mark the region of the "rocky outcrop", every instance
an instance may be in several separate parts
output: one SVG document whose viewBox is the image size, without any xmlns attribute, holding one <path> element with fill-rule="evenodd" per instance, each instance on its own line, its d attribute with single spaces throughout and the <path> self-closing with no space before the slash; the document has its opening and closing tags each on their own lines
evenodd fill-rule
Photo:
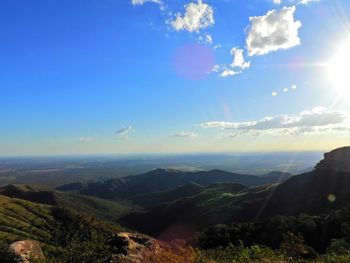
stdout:
<svg viewBox="0 0 350 263">
<path fill-rule="evenodd" d="M 144 263 L 144 258 L 148 255 L 153 254 L 157 254 L 165 245 L 165 244 L 153 238 L 143 234 L 122 232 L 117 234 L 109 240 L 109 244 L 112 248 L 114 253 L 112 257 L 109 262 L 112 263 Z"/>
<path fill-rule="evenodd" d="M 316 166 L 315 168 L 318 170 L 330 170 L 338 172 L 350 172 L 350 147 L 343 147 L 334 150 L 328 153 L 324 153 L 324 159 L 319 162 Z"/>
<path fill-rule="evenodd" d="M 20 262 L 25 263 L 29 263 L 33 261 L 38 261 L 45 260 L 45 258 L 39 242 L 32 240 L 22 240 L 24 241 L 19 241 L 15 242 L 10 245 L 10 250 L 16 257 L 20 259 Z"/>
</svg>

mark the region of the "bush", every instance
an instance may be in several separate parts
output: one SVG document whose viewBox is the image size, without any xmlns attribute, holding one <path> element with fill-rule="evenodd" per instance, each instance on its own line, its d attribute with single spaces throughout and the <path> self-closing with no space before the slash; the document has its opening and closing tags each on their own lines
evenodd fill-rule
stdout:
<svg viewBox="0 0 350 263">
<path fill-rule="evenodd" d="M 16 255 L 11 251 L 9 250 L 9 246 L 7 245 L 0 245 L 0 255 L 1 263 L 16 263 L 20 262 L 20 257 Z"/>
<path fill-rule="evenodd" d="M 175 240 L 168 245 L 160 248 L 159 250 L 151 253 L 146 253 L 143 257 L 143 263 L 193 263 L 197 262 L 198 256 L 197 252 L 190 246 L 187 245 L 185 241 L 181 240 Z"/>
<path fill-rule="evenodd" d="M 240 263 L 263 262 L 270 262 L 279 261 L 283 258 L 281 254 L 277 251 L 273 251 L 272 249 L 262 246 L 254 245 L 250 247 L 244 247 L 242 242 L 238 242 L 238 245 L 231 244 L 224 248 L 220 248 L 198 251 L 198 256 L 197 263 L 207 263 L 211 262 L 220 263 Z"/>
<path fill-rule="evenodd" d="M 344 255 L 349 254 L 350 248 L 350 244 L 343 239 L 332 239 L 331 243 L 328 249 L 327 248 L 327 253 L 331 254 Z"/>
</svg>

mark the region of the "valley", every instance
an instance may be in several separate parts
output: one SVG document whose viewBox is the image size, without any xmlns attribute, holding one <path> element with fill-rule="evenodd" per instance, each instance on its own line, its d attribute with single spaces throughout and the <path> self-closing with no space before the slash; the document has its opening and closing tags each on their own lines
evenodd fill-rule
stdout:
<svg viewBox="0 0 350 263">
<path fill-rule="evenodd" d="M 109 256 L 120 259 L 120 244 L 109 245 L 108 240 L 119 233 L 141 233 L 155 238 L 153 242 L 159 242 L 161 249 L 171 254 L 181 246 L 174 240 L 183 240 L 181 247 L 187 253 L 191 253 L 192 246 L 198 250 L 193 254 L 198 262 L 199 258 L 216 258 L 217 262 L 232 262 L 220 259 L 226 248 L 229 257 L 238 257 L 243 250 L 261 246 L 271 252 L 271 258 L 283 258 L 284 253 L 292 253 L 284 250 L 288 242 L 296 242 L 305 249 L 296 256 L 301 263 L 313 258 L 321 260 L 330 256 L 328 252 L 335 248 L 347 251 L 348 227 L 350 220 L 350 179 L 349 160 L 350 147 L 344 147 L 325 154 L 325 158 L 318 163 L 312 171 L 296 175 L 284 172 L 270 172 L 261 176 L 234 173 L 221 170 L 195 171 L 185 171 L 170 169 L 157 169 L 137 175 L 126 176 L 121 178 L 92 180 L 61 185 L 55 188 L 49 185 L 23 184 L 9 184 L 0 188 L 2 222 L 0 232 L 2 245 L 20 240 L 29 239 L 39 241 L 47 258 L 51 258 L 61 253 L 66 257 L 73 257 L 69 249 L 86 245 L 93 246 L 91 258 L 98 262 L 103 262 Z M 242 246 L 235 254 L 229 249 L 233 247 Z M 143 249 L 154 256 L 151 248 L 146 245 Z M 246 262 L 254 262 L 247 258 Z"/>
</svg>

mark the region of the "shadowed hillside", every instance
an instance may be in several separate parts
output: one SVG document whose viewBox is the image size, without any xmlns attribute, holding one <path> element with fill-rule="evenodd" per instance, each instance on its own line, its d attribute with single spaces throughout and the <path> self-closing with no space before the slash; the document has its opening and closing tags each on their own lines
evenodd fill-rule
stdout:
<svg viewBox="0 0 350 263">
<path fill-rule="evenodd" d="M 291 174 L 282 173 L 276 176 L 276 174 L 263 176 L 257 176 L 231 173 L 229 172 L 218 170 L 191 172 L 187 172 L 175 170 L 163 169 L 158 169 L 139 175 L 126 177 L 119 179 L 112 179 L 84 184 L 78 183 L 58 187 L 57 190 L 64 191 L 71 191 L 86 195 L 90 195 L 108 199 L 131 199 L 138 196 L 154 192 L 163 191 L 176 188 L 188 183 L 193 182 L 202 186 L 207 186 L 210 184 L 217 182 L 236 183 L 248 186 L 255 186 L 278 182 Z"/>
<path fill-rule="evenodd" d="M 332 161 L 327 158 L 332 155 L 326 154 L 324 162 L 328 163 L 326 168 L 318 166 L 311 172 L 295 176 L 282 183 L 232 191 L 222 183 L 221 187 L 215 186 L 206 188 L 197 194 L 168 203 L 157 206 L 143 213 L 134 213 L 127 216 L 121 220 L 130 227 L 135 228 L 150 234 L 157 236 L 173 226 L 180 225 L 190 228 L 194 231 L 213 224 L 234 222 L 251 221 L 262 219 L 276 215 L 282 215 L 295 216 L 301 213 L 314 214 L 326 213 L 334 209 L 339 209 L 349 204 L 350 200 L 350 172 L 340 170 L 339 160 L 333 161 L 337 164 L 336 169 L 332 169 Z M 335 151 L 337 156 L 347 156 L 349 148 L 342 148 Z M 342 157 L 343 162 L 349 160 Z"/>
<path fill-rule="evenodd" d="M 178 199 L 187 197 L 192 196 L 202 191 L 204 187 L 198 184 L 191 182 L 188 183 L 174 189 L 146 194 L 133 197 L 132 200 L 135 204 L 138 204 L 146 208 L 154 206 L 160 203 L 163 203 L 172 202 Z"/>
</svg>

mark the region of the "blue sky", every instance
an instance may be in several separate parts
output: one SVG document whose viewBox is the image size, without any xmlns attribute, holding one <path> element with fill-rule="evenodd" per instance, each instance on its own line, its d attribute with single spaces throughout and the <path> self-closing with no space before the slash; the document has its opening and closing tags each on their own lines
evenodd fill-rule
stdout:
<svg viewBox="0 0 350 263">
<path fill-rule="evenodd" d="M 342 68 L 348 67 L 345 58 L 350 58 L 350 29 L 349 25 L 350 3 L 344 0 L 299 1 L 295 0 L 250 0 L 181 1 L 169 0 L 105 0 L 47 1 L 3 0 L 0 4 L 1 61 L 0 70 L 0 155 L 75 154 L 185 152 L 324 150 L 348 144 L 350 137 L 350 103 L 349 78 Z"/>
</svg>

